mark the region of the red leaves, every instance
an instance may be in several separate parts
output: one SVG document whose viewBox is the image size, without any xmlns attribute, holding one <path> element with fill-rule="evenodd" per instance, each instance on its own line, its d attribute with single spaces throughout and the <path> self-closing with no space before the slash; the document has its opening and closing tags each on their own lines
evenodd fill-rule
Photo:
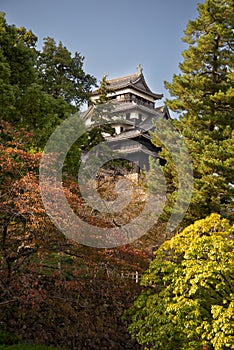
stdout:
<svg viewBox="0 0 234 350">
<path fill-rule="evenodd" d="M 19 130 L 15 128 L 12 124 L 6 121 L 1 119 L 0 122 L 0 131 L 1 139 L 5 140 L 15 146 L 17 145 L 21 145 L 21 147 L 29 142 L 31 142 L 33 137 L 33 133 L 31 133 L 22 128 Z"/>
<path fill-rule="evenodd" d="M 32 140 L 33 134 L 29 133 L 23 129 L 17 130 L 9 123 L 0 119 L 0 137 L 1 141 L 0 150 L 0 167 L 2 174 L 3 178 L 10 176 L 13 178 L 17 178 L 29 170 L 34 170 L 38 167 L 40 159 L 40 153 L 35 151 L 33 152 L 29 152 L 30 142 Z"/>
<path fill-rule="evenodd" d="M 78 348 L 82 341 L 86 344 L 87 339 L 92 339 L 91 333 L 86 333 L 95 324 L 97 336 L 103 329 L 98 327 L 101 317 L 103 325 L 107 321 L 116 338 L 116 323 L 117 316 L 122 327 L 121 314 L 140 287 L 133 282 L 125 279 L 121 279 L 121 271 L 127 269 L 134 271 L 144 268 L 147 264 L 147 258 L 130 246 L 125 248 L 108 250 L 86 247 L 66 239 L 54 226 L 45 212 L 40 193 L 38 170 L 40 154 L 27 151 L 29 147 L 27 143 L 31 136 L 23 130 L 17 131 L 8 123 L 0 122 L 2 141 L 0 159 L 1 163 L 2 179 L 0 183 L 1 197 L 0 207 L 2 227 L 0 238 L 0 321 L 13 331 L 30 340 L 45 341 L 49 336 L 51 345 L 57 341 L 69 348 L 72 341 Z M 95 226 L 100 225 L 106 227 L 111 224 L 104 216 L 98 217 L 93 215 L 92 208 L 87 207 L 79 192 L 78 184 L 68 177 L 64 182 L 63 187 L 67 200 L 78 216 Z M 58 329 L 64 329 L 64 333 L 58 333 Z M 58 202 L 58 215 L 61 215 L 60 208 Z M 54 189 L 51 185 L 52 199 Z M 23 331 L 23 327 L 27 327 L 27 332 Z M 43 325 L 41 329 L 35 325 Z"/>
</svg>

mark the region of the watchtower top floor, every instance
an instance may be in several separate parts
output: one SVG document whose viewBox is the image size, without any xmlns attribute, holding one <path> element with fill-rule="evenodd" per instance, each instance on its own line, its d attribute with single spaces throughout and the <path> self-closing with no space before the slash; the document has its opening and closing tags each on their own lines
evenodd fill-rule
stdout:
<svg viewBox="0 0 234 350">
<path fill-rule="evenodd" d="M 158 94 L 151 91 L 146 82 L 142 71 L 142 67 L 138 66 L 138 72 L 133 74 L 109 80 L 107 80 L 107 88 L 110 92 L 107 93 L 107 97 L 114 102 L 130 102 L 147 107 L 151 109 L 155 109 L 155 101 L 160 100 L 163 96 L 162 94 Z M 91 100 L 94 103 L 98 101 L 99 97 L 98 90 L 95 90 L 92 95 Z"/>
</svg>

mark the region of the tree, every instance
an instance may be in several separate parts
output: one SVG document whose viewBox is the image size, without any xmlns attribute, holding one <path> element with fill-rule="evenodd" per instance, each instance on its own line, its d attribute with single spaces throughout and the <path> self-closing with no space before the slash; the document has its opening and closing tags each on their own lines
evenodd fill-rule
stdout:
<svg viewBox="0 0 234 350">
<path fill-rule="evenodd" d="M 73 109 L 61 96 L 54 100 L 53 96 L 43 92 L 42 86 L 36 82 L 32 84 L 27 88 L 20 101 L 21 106 L 20 107 L 21 123 L 20 120 L 17 124 L 30 131 L 34 133 L 34 139 L 32 142 L 35 146 L 40 147 L 44 147 L 49 137 L 60 123 L 71 115 Z"/>
<path fill-rule="evenodd" d="M 34 145 L 38 147 L 44 147 L 50 135 L 61 122 L 75 112 L 80 105 L 89 99 L 91 88 L 95 84 L 96 80 L 93 76 L 85 73 L 83 69 L 83 65 L 84 57 L 77 53 L 72 58 L 71 54 L 60 42 L 58 46 L 52 38 L 47 38 L 44 46 L 41 52 L 36 49 L 37 37 L 33 34 L 31 30 L 27 30 L 23 27 L 18 28 L 14 25 L 9 25 L 6 21 L 4 13 L 0 13 L 0 97 L 0 109 L 2 117 L 20 128 L 22 127 L 29 131 L 34 133 Z"/>
<path fill-rule="evenodd" d="M 188 227 L 181 233 L 162 244 L 155 254 L 155 258 L 151 263 L 142 280 L 142 284 L 145 288 L 140 295 L 131 309 L 132 323 L 129 328 L 130 332 L 140 344 L 146 345 L 148 349 L 184 350 L 207 349 L 221 350 L 234 348 L 233 326 L 234 316 L 234 300 L 233 296 L 234 280 L 233 267 L 234 263 L 233 254 L 234 243 L 233 228 L 226 219 L 222 219 L 218 214 L 212 214 L 211 216 L 199 221 Z"/>
<path fill-rule="evenodd" d="M 96 104 L 100 105 L 108 103 L 110 101 L 110 97 L 109 99 L 108 94 L 115 91 L 109 87 L 110 83 L 107 80 L 107 74 L 105 73 L 102 78 L 100 84 L 99 89 L 98 87 L 97 92 L 99 96 L 99 98 Z"/>
<path fill-rule="evenodd" d="M 83 65 L 84 58 L 76 51 L 73 58 L 71 54 L 61 42 L 57 45 L 53 38 L 49 37 L 45 39 L 44 45 L 38 59 L 38 64 L 37 64 L 39 76 L 39 81 L 43 88 L 43 91 L 51 95 L 56 99 L 60 96 L 70 105 L 79 108 L 81 104 L 89 100 L 91 93 L 91 87 L 96 84 L 96 79 L 92 76 L 84 72 Z"/>
<path fill-rule="evenodd" d="M 120 349 L 131 348 L 138 349 L 138 345 L 132 342 L 127 332 L 126 324 L 121 318 L 124 309 L 129 307 L 134 297 L 139 291 L 139 285 L 134 282 L 121 277 L 121 271 L 142 271 L 148 265 L 146 253 L 129 246 L 118 249 L 99 249 L 83 246 L 77 242 L 68 239 L 54 226 L 43 205 L 40 192 L 38 168 L 41 156 L 41 152 L 36 152 L 31 143 L 33 135 L 23 129 L 18 130 L 6 121 L 0 121 L 0 168 L 1 172 L 0 189 L 1 196 L 0 211 L 0 344 L 2 336 L 2 331 L 17 335 L 17 340 L 26 342 L 53 345 L 60 347 L 81 349 L 86 348 L 116 348 Z M 63 181 L 63 189 L 69 203 L 76 214 L 84 221 L 88 222 L 91 226 L 89 234 L 92 235 L 92 226 L 110 227 L 111 221 L 104 212 L 103 217 L 96 217 L 80 195 L 77 182 L 67 176 Z M 56 199 L 58 217 L 64 216 L 60 201 Z M 52 183 L 50 187 L 51 194 L 56 198 L 56 184 Z M 65 142 L 70 133 L 69 127 L 66 134 L 60 141 Z M 64 218 L 69 226 L 69 215 L 65 214 Z M 51 164 L 50 169 L 52 174 L 53 168 Z M 106 193 L 111 190 L 107 188 Z M 58 328 L 62 327 L 59 333 Z"/>
<path fill-rule="evenodd" d="M 36 80 L 36 72 L 34 67 L 37 55 L 36 53 L 35 46 L 37 39 L 35 35 L 30 31 L 28 31 L 23 27 L 18 28 L 13 25 L 7 24 L 4 13 L 0 11 L 0 60 L 1 68 L 0 79 L 3 80 L 1 84 L 0 101 L 2 117 L 10 119 L 12 114 L 20 121 L 20 113 L 19 111 L 21 98 L 28 86 Z"/>
<path fill-rule="evenodd" d="M 234 81 L 233 68 L 234 62 L 233 58 L 234 48 L 233 27 L 234 23 L 233 6 L 233 0 L 206 0 L 204 4 L 198 5 L 199 16 L 193 21 L 189 21 L 185 33 L 184 41 L 190 46 L 183 53 L 184 60 L 179 66 L 181 71 L 179 75 L 174 75 L 172 83 L 165 83 L 173 99 L 167 101 L 167 105 L 174 111 L 180 113 L 180 119 L 173 123 L 182 134 L 191 156 L 194 173 L 194 192 L 185 223 L 191 223 L 198 219 L 207 216 L 214 211 L 233 220 L 234 170 L 234 156 L 233 152 L 234 136 L 233 132 L 234 124 L 233 112 L 234 108 Z M 170 188 L 177 188 L 177 180 L 175 176 L 169 176 Z M 167 172 L 172 174 L 176 170 L 169 162 L 167 166 Z M 177 197 L 175 193 L 170 196 Z"/>
<path fill-rule="evenodd" d="M 13 88 L 10 83 L 10 77 L 11 73 L 9 65 L 4 57 L 2 50 L 0 48 L 0 112 L 2 116 L 2 117 L 9 118 L 10 114 L 14 112 L 15 112 L 14 101 L 14 93 Z"/>
<path fill-rule="evenodd" d="M 27 31 L 24 27 L 18 28 L 16 26 L 7 24 L 4 13 L 0 13 L 0 106 L 1 118 L 10 122 L 19 129 L 23 127 L 26 131 L 33 132 L 34 137 L 31 141 L 32 145 L 40 149 L 44 147 L 49 137 L 60 123 L 74 113 L 81 104 L 89 99 L 91 86 L 95 85 L 96 79 L 83 71 L 83 57 L 76 52 L 73 58 L 71 54 L 60 42 L 58 46 L 52 38 L 47 38 L 41 53 L 36 50 L 37 37 L 33 34 L 31 30 Z M 81 147 L 83 140 L 79 140 L 72 147 L 66 159 L 66 170 L 73 174 L 77 174 L 77 167 L 79 163 Z"/>
<path fill-rule="evenodd" d="M 36 72 L 34 66 L 36 62 L 37 55 L 36 48 L 37 37 L 33 34 L 31 30 L 27 31 L 24 27 L 17 28 L 15 25 L 11 25 L 7 24 L 4 13 L 0 11 L 0 45 L 2 53 L 10 67 L 11 73 L 10 77 L 10 81 L 12 85 L 17 87 L 16 92 L 21 93 L 25 90 L 26 87 L 35 81 L 36 77 Z"/>
<path fill-rule="evenodd" d="M 7 24 L 4 13 L 0 13 L 0 62 L 1 68 L 0 77 L 1 81 L 0 96 L 0 103 L 1 117 L 19 127 L 23 127 L 30 131 L 35 131 L 34 143 L 40 146 L 44 144 L 54 127 L 63 119 L 71 113 L 71 108 L 62 98 L 55 102 L 52 96 L 45 94 L 37 79 L 36 63 L 38 55 L 36 48 L 37 37 L 33 34 L 31 30 L 27 31 L 24 27 L 17 28 L 16 26 Z"/>
</svg>

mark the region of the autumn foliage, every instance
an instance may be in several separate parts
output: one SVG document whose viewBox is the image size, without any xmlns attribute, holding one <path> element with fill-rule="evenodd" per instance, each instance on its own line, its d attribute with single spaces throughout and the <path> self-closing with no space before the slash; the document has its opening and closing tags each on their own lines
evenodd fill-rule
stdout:
<svg viewBox="0 0 234 350">
<path fill-rule="evenodd" d="M 67 239 L 62 233 L 57 230 L 45 212 L 40 195 L 38 168 L 41 154 L 30 147 L 33 135 L 22 129 L 18 131 L 8 122 L 1 121 L 1 212 L 0 277 L 0 319 L 1 329 L 16 335 L 18 340 L 55 345 L 72 349 L 99 349 L 101 345 L 103 349 L 116 348 L 121 349 L 137 347 L 136 343 L 128 335 L 126 322 L 121 319 L 123 310 L 130 305 L 134 297 L 139 291 L 139 285 L 133 280 L 121 277 L 125 272 L 137 271 L 141 273 L 146 267 L 148 263 L 148 257 L 147 253 L 132 247 L 125 247 L 106 250 L 89 248 Z M 84 205 L 83 201 L 79 196 L 77 185 L 71 178 L 67 178 L 64 182 L 66 186 L 64 190 L 69 202 L 76 210 L 79 215 L 91 223 L 95 223 L 90 211 Z M 99 225 L 101 219 L 97 218 Z"/>
</svg>

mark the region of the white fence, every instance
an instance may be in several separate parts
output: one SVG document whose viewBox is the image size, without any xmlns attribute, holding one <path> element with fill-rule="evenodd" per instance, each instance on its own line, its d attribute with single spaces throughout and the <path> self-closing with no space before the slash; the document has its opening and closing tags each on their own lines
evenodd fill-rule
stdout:
<svg viewBox="0 0 234 350">
<path fill-rule="evenodd" d="M 139 282 L 141 278 L 141 274 L 137 271 L 135 272 L 121 272 L 121 278 L 125 278 L 135 280 L 136 283 L 140 283 Z"/>
</svg>

